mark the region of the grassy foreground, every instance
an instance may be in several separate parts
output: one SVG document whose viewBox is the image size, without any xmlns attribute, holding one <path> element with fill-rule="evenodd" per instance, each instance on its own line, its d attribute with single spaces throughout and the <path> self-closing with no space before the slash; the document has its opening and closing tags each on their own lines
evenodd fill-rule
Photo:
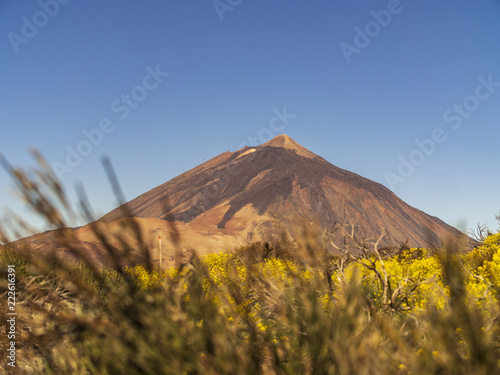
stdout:
<svg viewBox="0 0 500 375">
<path fill-rule="evenodd" d="M 8 250 L 2 252 L 0 258 L 2 306 L 6 306 L 7 265 L 16 265 L 19 321 L 17 345 L 18 365 L 23 373 L 74 374 L 489 374 L 500 373 L 499 352 L 500 233 L 487 238 L 483 245 L 470 253 L 405 249 L 390 257 L 378 257 L 375 253 L 349 260 L 330 255 L 311 237 L 302 248 L 272 248 L 256 244 L 237 253 L 224 253 L 197 258 L 161 273 L 141 266 L 122 269 L 105 268 L 97 269 L 82 265 L 44 263 Z M 2 341 L 2 353 L 7 349 Z"/>
</svg>

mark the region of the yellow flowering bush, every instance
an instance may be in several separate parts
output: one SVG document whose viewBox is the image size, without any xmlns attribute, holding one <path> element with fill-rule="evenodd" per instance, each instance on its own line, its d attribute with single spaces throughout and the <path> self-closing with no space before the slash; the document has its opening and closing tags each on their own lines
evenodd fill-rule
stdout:
<svg viewBox="0 0 500 375">
<path fill-rule="evenodd" d="M 383 285 L 383 276 L 387 274 L 388 286 L 388 299 L 392 301 L 393 308 L 397 305 L 405 311 L 414 308 L 425 309 L 430 303 L 439 308 L 443 308 L 445 302 L 446 292 L 442 280 L 442 271 L 439 259 L 436 255 L 430 254 L 428 250 L 412 248 L 399 255 L 381 261 L 373 256 L 369 259 L 364 258 L 349 265 L 345 271 L 345 274 L 349 280 L 355 272 L 361 277 L 363 289 L 371 299 L 376 306 L 382 307 Z M 335 274 L 334 281 L 339 276 Z"/>
<path fill-rule="evenodd" d="M 355 273 L 360 277 L 362 288 L 375 306 L 382 307 L 383 284 L 380 278 L 385 272 L 389 284 L 388 297 L 393 308 L 403 311 L 423 310 L 431 306 L 441 310 L 446 306 L 449 290 L 443 283 L 443 271 L 438 253 L 420 248 L 411 248 L 391 257 L 381 260 L 373 257 L 369 259 L 364 258 L 350 264 L 343 271 L 346 280 L 350 280 Z M 256 298 L 251 280 L 258 275 L 281 292 L 294 287 L 297 281 L 306 282 L 312 278 L 314 270 L 307 266 L 300 266 L 292 261 L 273 257 L 264 259 L 248 268 L 236 254 L 228 252 L 209 254 L 200 258 L 207 270 L 207 277 L 203 279 L 203 289 L 217 305 L 224 309 L 221 296 L 228 301 L 231 307 L 239 315 L 247 313 L 255 319 L 261 312 L 262 304 L 254 302 Z M 496 303 L 500 289 L 500 233 L 488 237 L 481 246 L 467 253 L 454 255 L 465 270 L 467 282 L 465 286 L 469 303 L 473 303 L 487 316 Z M 141 289 L 153 289 L 160 286 L 168 279 L 178 275 L 178 269 L 174 267 L 168 269 L 161 274 L 155 270 L 148 272 L 141 266 L 125 267 L 125 272 L 134 277 Z M 340 275 L 336 271 L 331 276 L 332 283 L 337 287 L 332 291 L 317 291 L 317 298 L 327 310 L 338 296 Z M 237 302 L 233 291 L 236 286 L 242 294 Z M 232 314 L 228 314 L 231 322 L 237 317 Z M 375 270 L 369 268 L 370 263 L 375 265 Z M 323 278 L 322 273 L 316 274 Z M 189 300 L 189 294 L 184 299 Z"/>
<path fill-rule="evenodd" d="M 486 238 L 483 245 L 478 249 L 481 251 L 488 254 L 491 254 L 491 260 L 485 261 L 481 270 L 489 281 L 496 286 L 500 288 L 500 232 Z"/>
<path fill-rule="evenodd" d="M 160 273 L 156 270 L 149 272 L 142 266 L 137 266 L 131 267 L 125 266 L 124 271 L 126 273 L 134 278 L 140 288 L 144 290 L 153 289 L 161 286 L 166 279 L 166 274 Z"/>
</svg>

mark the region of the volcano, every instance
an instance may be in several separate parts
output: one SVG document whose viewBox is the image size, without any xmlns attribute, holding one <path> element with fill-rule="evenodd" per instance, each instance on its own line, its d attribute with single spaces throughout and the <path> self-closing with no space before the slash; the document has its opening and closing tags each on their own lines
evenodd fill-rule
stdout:
<svg viewBox="0 0 500 375">
<path fill-rule="evenodd" d="M 128 215 L 143 220 L 152 221 L 149 225 L 162 227 L 168 221 L 178 223 L 187 242 L 193 239 L 195 246 L 213 245 L 236 246 L 264 240 L 281 230 L 289 231 L 301 221 L 322 231 L 329 231 L 337 223 L 351 225 L 356 231 L 356 236 L 363 239 L 377 238 L 384 233 L 381 244 L 387 246 L 399 246 L 402 242 L 414 247 L 435 246 L 440 245 L 440 239 L 459 236 L 460 232 L 437 218 L 429 215 L 405 203 L 384 186 L 356 174 L 335 166 L 302 146 L 286 135 L 280 135 L 259 146 L 243 148 L 233 152 L 225 152 L 155 188 L 126 203 Z M 124 219 L 123 207 L 119 207 L 102 217 L 98 222 L 110 224 Z"/>
</svg>

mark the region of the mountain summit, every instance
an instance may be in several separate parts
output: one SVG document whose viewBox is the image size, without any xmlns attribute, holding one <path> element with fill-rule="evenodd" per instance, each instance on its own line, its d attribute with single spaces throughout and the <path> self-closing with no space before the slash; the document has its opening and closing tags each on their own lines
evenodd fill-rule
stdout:
<svg viewBox="0 0 500 375">
<path fill-rule="evenodd" d="M 376 238 L 384 231 L 383 245 L 394 246 L 406 241 L 412 246 L 429 246 L 429 241 L 438 244 L 439 239 L 448 236 L 456 237 L 460 232 L 442 221 L 406 204 L 388 189 L 382 185 L 335 166 L 302 146 L 286 135 L 280 135 L 259 146 L 243 148 L 234 152 L 225 152 L 153 189 L 127 203 L 129 211 L 133 217 L 150 220 L 156 219 L 154 226 L 163 221 L 176 221 L 188 238 L 223 239 L 234 245 L 241 245 L 263 239 L 276 232 L 277 227 L 290 229 L 300 221 L 305 221 L 321 230 L 330 230 L 336 222 L 353 225 L 359 238 Z M 110 223 L 122 219 L 122 210 L 115 209 L 103 217 L 99 222 Z"/>
<path fill-rule="evenodd" d="M 261 145 L 264 147 L 274 147 L 283 148 L 295 151 L 298 155 L 310 158 L 318 158 L 318 156 L 312 152 L 308 150 L 296 142 L 288 136 L 283 134 L 278 136 Z"/>
</svg>

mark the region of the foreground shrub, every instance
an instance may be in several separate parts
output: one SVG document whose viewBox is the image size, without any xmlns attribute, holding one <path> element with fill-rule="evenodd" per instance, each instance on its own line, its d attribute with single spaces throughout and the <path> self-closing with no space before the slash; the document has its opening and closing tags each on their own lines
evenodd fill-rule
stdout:
<svg viewBox="0 0 500 375">
<path fill-rule="evenodd" d="M 245 251 L 212 255 L 202 258 L 178 259 L 175 268 L 157 272 L 147 249 L 136 230 L 143 263 L 123 267 L 123 261 L 132 261 L 132 244 L 123 243 L 120 249 L 110 246 L 108 233 L 96 232 L 109 255 L 110 267 L 99 268 L 71 244 L 71 237 L 61 239 L 79 263 L 62 262 L 51 256 L 36 259 L 21 252 L 3 249 L 0 255 L 0 274 L 5 275 L 8 264 L 16 264 L 17 352 L 19 373 L 52 374 L 430 374 L 494 374 L 500 372 L 499 362 L 500 312 L 498 301 L 500 261 L 498 234 L 488 237 L 482 246 L 471 253 L 465 253 L 456 245 L 434 250 L 410 249 L 391 257 L 380 252 L 376 243 L 353 242 L 360 252 L 356 255 L 339 246 L 333 255 L 320 235 L 305 231 L 295 244 L 282 243 L 276 252 L 268 245 L 260 257 L 245 256 Z M 64 228 L 63 220 L 39 186 L 18 174 L 19 181 L 25 190 L 25 198 L 52 223 Z M 7 285 L 5 277 L 0 284 L 3 306 L 7 306 Z M 0 349 L 4 354 L 8 344 L 2 339 Z M 175 239 L 176 227 L 171 224 L 171 234 Z M 3 358 L 2 370 L 10 370 Z M 137 228 L 131 219 L 126 225 Z M 61 194 L 56 183 L 51 188 Z M 66 198 L 59 196 L 63 206 Z"/>
</svg>

